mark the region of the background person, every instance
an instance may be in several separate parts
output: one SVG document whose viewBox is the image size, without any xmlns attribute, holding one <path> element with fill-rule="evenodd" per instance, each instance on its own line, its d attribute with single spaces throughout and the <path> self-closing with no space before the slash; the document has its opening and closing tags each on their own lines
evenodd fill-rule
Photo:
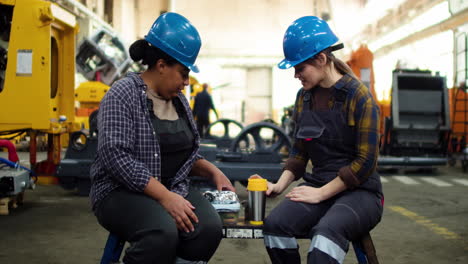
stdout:
<svg viewBox="0 0 468 264">
<path fill-rule="evenodd" d="M 204 138 L 206 130 L 210 123 L 209 114 L 210 109 L 214 109 L 213 110 L 218 119 L 218 114 L 213 103 L 211 95 L 208 92 L 208 84 L 204 83 L 202 92 L 198 93 L 195 98 L 194 103 L 193 113 L 197 123 L 197 127 L 200 134 L 201 138 Z"/>
<path fill-rule="evenodd" d="M 105 228 L 130 243 L 123 260 L 125 264 L 164 263 L 174 263 L 174 261 L 201 261 L 207 262 L 215 252 L 222 237 L 222 226 L 219 216 L 210 203 L 199 192 L 189 187 L 189 175 L 203 176 L 212 180 L 219 190 L 224 189 L 234 191 L 233 186 L 221 171 L 198 154 L 200 139 L 188 102 L 181 91 L 189 84 L 189 71 L 199 71 L 194 64 L 201 45 L 199 34 L 193 25 L 184 17 L 175 13 L 165 13 L 156 20 L 144 40 L 135 41 L 130 48 L 130 56 L 136 61 L 140 61 L 149 68 L 141 74 L 131 73 L 124 78 L 114 83 L 101 102 L 98 117 L 98 149 L 96 159 L 91 168 L 92 182 L 91 197 L 94 211 L 100 224 Z"/>
<path fill-rule="evenodd" d="M 280 69 L 295 68 L 294 77 L 300 80 L 303 87 L 299 91 L 296 99 L 293 120 L 295 124 L 294 135 L 294 144 L 281 176 L 276 184 L 269 183 L 267 195 L 276 195 L 281 193 L 295 180 L 302 178 L 306 182 L 288 192 L 285 198 L 269 215 L 264 222 L 264 241 L 272 263 L 300 263 L 300 258 L 295 237 L 310 237 L 311 243 L 308 253 L 308 263 L 342 263 L 349 246 L 349 241 L 358 239 L 377 225 L 381 218 L 383 207 L 383 197 L 380 177 L 376 171 L 379 135 L 379 109 L 368 89 L 352 73 L 348 66 L 332 54 L 343 45 L 334 45 L 338 40 L 325 21 L 312 15 L 297 19 L 285 32 L 283 44 L 285 59 L 278 64 Z M 313 166 L 312 174 L 305 173 L 306 164 L 311 159 Z"/>
</svg>

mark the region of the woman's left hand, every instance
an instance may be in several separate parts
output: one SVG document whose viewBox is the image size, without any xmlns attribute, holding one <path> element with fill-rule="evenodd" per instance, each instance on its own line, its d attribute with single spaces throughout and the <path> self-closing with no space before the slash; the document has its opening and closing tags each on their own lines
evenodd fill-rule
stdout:
<svg viewBox="0 0 468 264">
<path fill-rule="evenodd" d="M 324 200 L 324 196 L 321 189 L 319 188 L 312 187 L 308 186 L 301 186 L 293 188 L 287 195 L 286 193 L 286 197 L 293 201 L 299 202 L 303 202 L 312 204 L 316 204 L 321 202 Z"/>
<path fill-rule="evenodd" d="M 213 183 L 216 185 L 217 190 L 222 191 L 222 190 L 226 190 L 235 192 L 235 188 L 234 187 L 230 181 L 225 175 L 225 174 L 220 171 L 219 171 L 213 175 L 212 178 Z"/>
</svg>

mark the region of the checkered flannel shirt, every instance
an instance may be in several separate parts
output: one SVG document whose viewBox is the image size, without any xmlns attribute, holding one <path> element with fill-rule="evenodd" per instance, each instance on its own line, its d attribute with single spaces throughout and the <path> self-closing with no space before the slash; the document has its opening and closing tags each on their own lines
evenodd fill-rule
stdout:
<svg viewBox="0 0 468 264">
<path fill-rule="evenodd" d="M 113 190 L 122 186 L 134 192 L 143 192 L 151 176 L 161 180 L 161 158 L 160 147 L 155 130 L 153 128 L 147 103 L 146 86 L 138 73 L 129 73 L 126 77 L 114 83 L 101 102 L 98 115 L 98 145 L 97 154 L 91 168 L 92 185 L 90 194 L 93 210 L 95 210 L 97 204 Z M 195 136 L 195 146 L 193 152 L 168 185 L 170 190 L 185 197 L 188 193 L 189 182 L 188 175 L 195 161 L 202 158 L 198 153 L 200 140 L 188 101 L 183 94 L 179 92 L 179 96 Z"/>
</svg>

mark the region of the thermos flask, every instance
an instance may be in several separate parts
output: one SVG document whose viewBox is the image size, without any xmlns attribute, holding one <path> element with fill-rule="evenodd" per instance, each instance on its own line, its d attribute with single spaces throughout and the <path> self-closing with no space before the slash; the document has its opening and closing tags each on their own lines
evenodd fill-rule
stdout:
<svg viewBox="0 0 468 264">
<path fill-rule="evenodd" d="M 267 180 L 260 178 L 252 178 L 248 180 L 248 184 L 247 188 L 248 192 L 248 211 L 250 219 L 250 224 L 255 225 L 263 225 L 263 220 L 265 216 L 265 206 L 267 186 Z"/>
</svg>

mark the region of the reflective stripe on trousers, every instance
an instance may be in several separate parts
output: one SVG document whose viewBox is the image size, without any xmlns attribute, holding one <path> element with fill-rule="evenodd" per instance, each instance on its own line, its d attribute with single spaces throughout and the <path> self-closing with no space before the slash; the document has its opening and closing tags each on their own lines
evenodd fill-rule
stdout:
<svg viewBox="0 0 468 264">
<path fill-rule="evenodd" d="M 264 240 L 265 246 L 269 248 L 288 249 L 297 249 L 298 247 L 296 239 L 293 237 L 274 236 L 272 235 L 264 235 Z"/>
<path fill-rule="evenodd" d="M 334 259 L 339 263 L 343 263 L 346 253 L 340 246 L 335 243 L 331 240 L 322 235 L 315 235 L 312 239 L 308 252 L 310 253 L 314 250 L 319 250 Z M 269 235 L 265 235 L 264 240 L 265 246 L 270 249 L 278 249 L 282 250 L 287 249 L 298 249 L 296 238 L 292 237 L 288 237 Z"/>
<path fill-rule="evenodd" d="M 329 239 L 324 236 L 320 235 L 315 235 L 312 239 L 308 252 L 310 253 L 315 249 L 319 250 L 333 258 L 339 263 L 343 263 L 346 253 L 341 247 Z"/>
</svg>

